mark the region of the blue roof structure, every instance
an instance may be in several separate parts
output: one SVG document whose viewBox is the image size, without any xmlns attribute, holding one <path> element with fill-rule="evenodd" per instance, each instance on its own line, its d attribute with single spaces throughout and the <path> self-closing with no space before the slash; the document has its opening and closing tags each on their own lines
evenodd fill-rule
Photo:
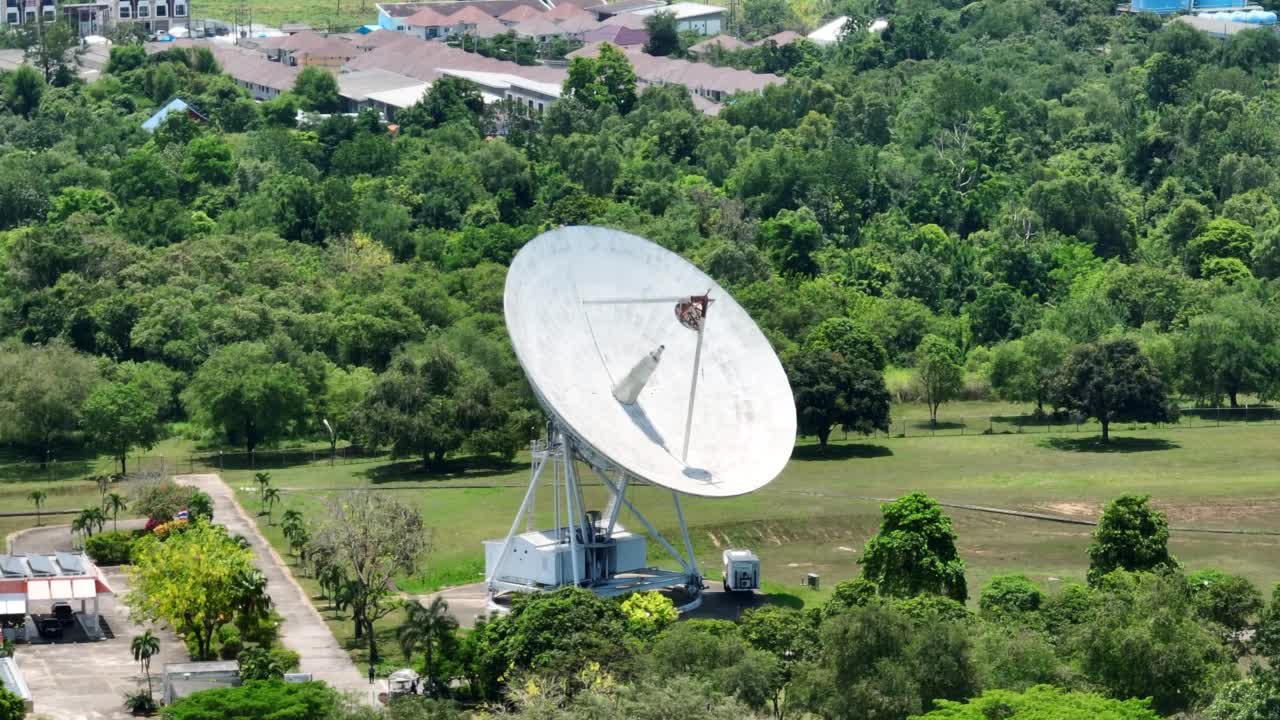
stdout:
<svg viewBox="0 0 1280 720">
<path fill-rule="evenodd" d="M 367 24 L 359 27 L 356 31 L 358 34 L 365 35 L 382 29 L 380 25 L 374 24 Z"/>
<path fill-rule="evenodd" d="M 188 104 L 180 98 L 175 98 L 155 113 L 146 121 L 142 125 L 142 129 L 148 132 L 153 132 L 166 120 L 170 113 L 175 112 L 185 113 L 190 109 Z"/>
</svg>

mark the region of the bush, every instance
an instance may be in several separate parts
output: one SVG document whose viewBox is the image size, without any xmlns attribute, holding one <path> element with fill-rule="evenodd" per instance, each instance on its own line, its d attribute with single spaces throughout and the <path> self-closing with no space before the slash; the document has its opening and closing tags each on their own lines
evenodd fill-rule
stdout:
<svg viewBox="0 0 1280 720">
<path fill-rule="evenodd" d="M 984 617 L 998 617 L 1038 611 L 1044 603 L 1044 593 L 1023 574 L 1007 574 L 993 577 L 980 594 L 979 607 Z"/>
<path fill-rule="evenodd" d="M 178 485 L 171 481 L 165 481 L 142 484 L 135 490 L 129 506 L 131 511 L 159 523 L 171 520 L 180 510 L 188 508 L 194 496 L 199 492 L 196 488 Z"/>
<path fill-rule="evenodd" d="M 234 625 L 224 625 L 215 633 L 213 644 L 219 657 L 224 660 L 236 660 L 244 649 L 244 644 L 242 640 L 240 631 Z"/>
<path fill-rule="evenodd" d="M 22 699 L 0 686 L 0 720 L 22 720 L 25 716 L 25 708 Z"/>
<path fill-rule="evenodd" d="M 260 720 L 265 717 L 280 720 L 317 720 L 328 717 L 337 706 L 338 694 L 322 682 L 287 684 L 279 680 L 266 681 L 251 681 L 238 688 L 223 688 L 198 692 L 179 700 L 162 711 L 165 720 L 206 720 L 214 717 L 220 720 Z"/>
<path fill-rule="evenodd" d="M 1191 574 L 1188 578 L 1197 615 L 1203 619 L 1217 623 L 1231 631 L 1240 631 L 1246 628 L 1254 617 L 1261 613 L 1264 607 L 1263 597 L 1260 591 L 1245 578 L 1210 569 Z"/>
<path fill-rule="evenodd" d="M 142 690 L 139 690 L 134 692 L 125 694 L 124 707 L 134 715 L 153 715 L 158 709 L 158 705 L 150 693 Z"/>
<path fill-rule="evenodd" d="M 678 614 L 673 602 L 667 597 L 657 592 L 632 593 L 622 603 L 622 610 L 626 617 L 627 628 L 635 636 L 642 639 L 652 638 L 676 621 Z"/>
<path fill-rule="evenodd" d="M 267 656 L 286 673 L 296 672 L 300 667 L 300 654 L 296 652 L 280 646 L 272 647 Z"/>
<path fill-rule="evenodd" d="M 1042 685 L 1030 689 L 1023 693 L 1015 693 L 1002 690 L 993 690 L 962 703 L 943 700 L 937 701 L 938 709 L 921 716 L 919 720 L 989 720 L 995 718 L 1052 718 L 1056 720 L 1094 720 L 1101 717 L 1110 720 L 1159 720 L 1159 716 L 1151 708 L 1150 701 L 1143 699 L 1113 700 L 1092 693 L 1070 692 L 1054 687 Z"/>
<path fill-rule="evenodd" d="M 831 597 L 821 609 L 823 617 L 831 617 L 854 607 L 863 607 L 875 601 L 878 595 L 878 586 L 874 582 L 861 577 L 840 581 L 834 588 Z"/>
<path fill-rule="evenodd" d="M 86 538 L 83 545 L 86 554 L 99 566 L 107 566 L 128 564 L 131 560 L 132 548 L 135 538 L 131 532 L 109 531 Z"/>
</svg>

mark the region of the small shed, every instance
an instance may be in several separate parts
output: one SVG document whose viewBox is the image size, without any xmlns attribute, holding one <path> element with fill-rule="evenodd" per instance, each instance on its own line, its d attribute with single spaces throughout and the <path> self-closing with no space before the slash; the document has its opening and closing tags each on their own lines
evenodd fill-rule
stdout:
<svg viewBox="0 0 1280 720">
<path fill-rule="evenodd" d="M 166 664 L 163 668 L 163 700 L 166 705 L 200 691 L 222 688 L 237 687 L 241 685 L 237 661 L 210 661 Z"/>
</svg>

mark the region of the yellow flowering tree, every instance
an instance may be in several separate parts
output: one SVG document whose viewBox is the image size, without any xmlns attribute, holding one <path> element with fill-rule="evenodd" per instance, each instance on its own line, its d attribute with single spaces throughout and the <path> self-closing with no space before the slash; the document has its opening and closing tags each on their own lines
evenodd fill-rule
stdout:
<svg viewBox="0 0 1280 720">
<path fill-rule="evenodd" d="M 129 571 L 130 592 L 125 598 L 135 617 L 148 621 L 166 623 L 176 632 L 195 641 L 198 659 L 210 659 L 212 638 L 219 627 L 232 621 L 244 608 L 264 607 L 265 584 L 253 581 L 259 574 L 252 562 L 252 551 L 241 547 L 220 528 L 199 520 L 180 532 L 170 532 L 165 540 L 152 534 L 140 539 L 134 547 L 133 564 Z"/>
<path fill-rule="evenodd" d="M 667 597 L 657 592 L 650 591 L 632 594 L 623 601 L 621 608 L 626 617 L 627 627 L 636 636 L 642 638 L 651 638 L 676 621 L 679 616 L 673 602 Z"/>
</svg>

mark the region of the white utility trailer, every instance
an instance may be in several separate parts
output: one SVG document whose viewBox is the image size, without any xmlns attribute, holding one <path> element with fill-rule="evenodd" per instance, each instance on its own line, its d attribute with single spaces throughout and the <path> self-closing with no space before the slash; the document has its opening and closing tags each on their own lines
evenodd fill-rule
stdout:
<svg viewBox="0 0 1280 720">
<path fill-rule="evenodd" d="M 743 549 L 730 549 L 723 552 L 723 583 L 725 592 L 747 592 L 758 590 L 760 586 L 760 560 L 752 551 Z"/>
</svg>

